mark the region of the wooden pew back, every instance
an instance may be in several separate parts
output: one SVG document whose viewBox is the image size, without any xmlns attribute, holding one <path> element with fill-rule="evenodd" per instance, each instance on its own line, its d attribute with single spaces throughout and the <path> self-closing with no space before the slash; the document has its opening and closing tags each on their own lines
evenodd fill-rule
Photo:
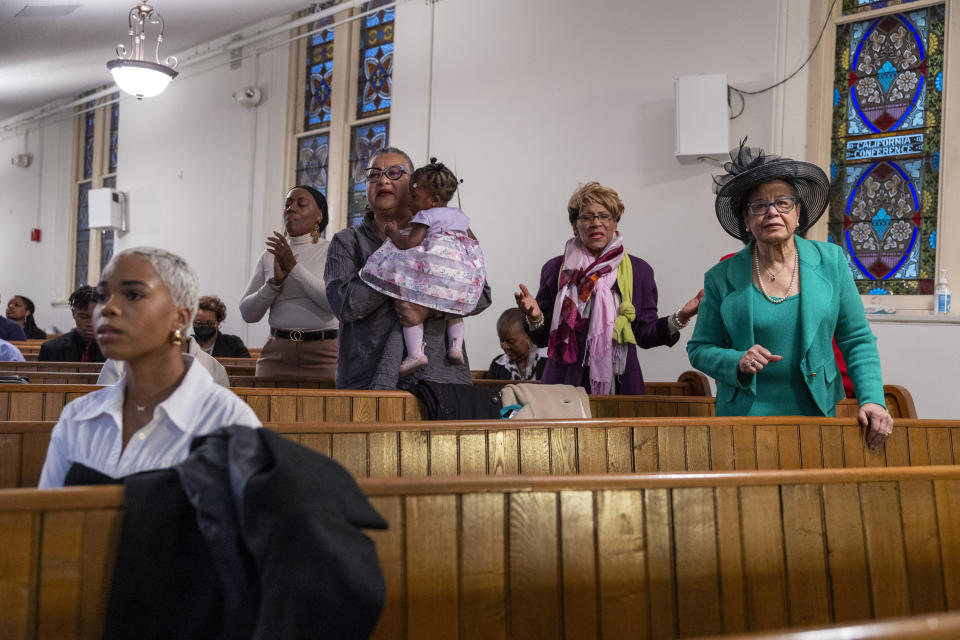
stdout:
<svg viewBox="0 0 960 640">
<path fill-rule="evenodd" d="M 375 638 L 425 638 L 488 637 L 593 637 L 670 638 L 823 624 L 957 609 L 960 600 L 960 469 L 929 468 L 680 475 L 437 480 L 369 480 L 360 482 L 376 508 L 391 523 L 390 531 L 370 533 L 377 544 L 387 581 L 388 602 Z"/>
<path fill-rule="evenodd" d="M 949 613 L 916 615 L 877 622 L 810 627 L 794 631 L 781 629 L 777 631 L 746 634 L 728 634 L 720 636 L 701 637 L 697 640 L 837 640 L 842 638 L 849 639 L 876 640 L 955 640 L 960 637 L 960 613 Z"/>
<path fill-rule="evenodd" d="M 234 388 L 234 392 L 251 406 L 262 422 L 293 422 L 352 421 L 359 422 L 421 420 L 424 414 L 419 401 L 410 393 L 398 391 L 369 391 L 317 389 Z M 100 387 L 83 385 L 0 385 L 0 420 L 56 420 L 65 403 Z M 710 416 L 714 414 L 714 397 L 662 396 L 590 396 L 591 409 L 593 417 L 665 417 Z M 885 391 L 891 414 L 896 418 L 916 418 L 916 411 L 909 394 L 902 387 L 887 386 Z M 857 417 L 857 406 L 855 400 L 846 399 L 837 404 L 838 417 Z"/>
<path fill-rule="evenodd" d="M 99 374 L 103 363 L 91 362 L 86 363 L 74 362 L 65 362 L 35 361 L 17 362 L 6 362 L 0 363 L 0 367 L 4 370 L 19 373 L 23 371 L 42 372 L 88 373 L 95 373 Z"/>
<path fill-rule="evenodd" d="M 885 447 L 874 451 L 866 448 L 862 432 L 855 420 L 834 418 L 714 418 L 624 418 L 581 421 L 491 421 L 362 423 L 344 422 L 313 423 L 268 423 L 264 426 L 336 460 L 357 477 L 381 478 L 467 475 L 564 474 L 837 468 L 842 467 L 922 466 L 960 464 L 960 421 L 900 420 Z M 0 488 L 37 486 L 54 422 L 0 422 Z"/>
<path fill-rule="evenodd" d="M 374 638 L 476 638 L 595 637 L 668 638 L 794 627 L 943 611 L 960 607 L 960 468 L 921 468 L 611 476 L 364 480 L 359 483 L 391 529 L 368 533 L 376 544 L 387 585 L 387 602 Z M 97 637 L 105 609 L 112 554 L 122 510 L 122 490 L 116 486 L 52 491 L 0 490 L 0 626 L 4 639 L 34 638 L 37 630 L 79 629 L 78 637 Z"/>
<path fill-rule="evenodd" d="M 0 638 L 7 640 L 30 640 L 45 638 L 94 640 L 101 637 L 115 555 L 122 519 L 123 487 L 86 487 L 51 491 L 29 490 L 0 490 Z"/>
<path fill-rule="evenodd" d="M 19 376 L 27 379 L 30 384 L 65 384 L 96 385 L 99 376 L 98 372 L 81 373 L 73 372 L 43 371 L 9 370 L 0 370 L 0 376 Z M 3 369 L 3 363 L 0 363 L 0 369 Z"/>
</svg>

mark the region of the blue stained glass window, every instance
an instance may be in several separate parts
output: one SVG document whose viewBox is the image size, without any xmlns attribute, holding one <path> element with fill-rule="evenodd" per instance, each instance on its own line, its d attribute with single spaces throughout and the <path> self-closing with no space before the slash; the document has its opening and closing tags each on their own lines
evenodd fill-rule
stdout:
<svg viewBox="0 0 960 640">
<path fill-rule="evenodd" d="M 110 143 L 108 165 L 108 169 L 107 173 L 116 173 L 118 165 L 118 136 L 119 114 L 119 103 L 113 103 L 110 108 Z M 118 93 L 113 95 L 117 97 Z"/>
<path fill-rule="evenodd" d="M 93 170 L 95 113 L 93 109 L 93 103 L 88 103 L 89 110 L 84 115 L 84 149 L 83 172 L 81 179 L 85 180 L 92 178 Z"/>
<path fill-rule="evenodd" d="M 297 169 L 297 184 L 312 186 L 325 195 L 327 191 L 327 172 L 329 157 L 329 134 L 323 133 L 317 135 L 300 138 L 298 142 Z"/>
<path fill-rule="evenodd" d="M 357 117 L 361 118 L 389 113 L 391 105 L 392 87 L 392 74 L 395 22 L 395 9 L 390 7 L 372 13 L 364 18 L 361 26 L 360 43 L 360 66 L 359 71 Z M 388 0 L 378 0 L 364 4 L 365 12 L 387 4 Z"/>
<path fill-rule="evenodd" d="M 90 182 L 84 182 L 79 185 L 78 192 L 78 204 L 75 243 L 74 282 L 74 289 L 86 284 L 88 279 L 89 249 L 88 193 L 91 187 Z"/>
<path fill-rule="evenodd" d="M 844 251 L 861 294 L 882 288 L 892 294 L 929 294 L 933 293 L 939 180 L 939 161 L 942 94 L 934 79 L 942 73 L 944 42 L 944 6 L 937 6 L 837 25 L 834 92 L 844 96 L 834 104 L 831 174 L 832 184 L 828 234 Z"/>
<path fill-rule="evenodd" d="M 305 112 L 304 127 L 306 131 L 330 125 L 332 98 L 334 39 L 334 29 L 326 29 L 311 36 L 307 44 L 306 55 L 305 94 Z M 333 17 L 329 16 L 312 24 L 310 30 L 334 23 Z"/>
<path fill-rule="evenodd" d="M 373 123 L 358 125 L 352 128 L 351 133 L 348 218 L 348 226 L 354 226 L 360 223 L 369 206 L 366 196 L 366 189 L 365 170 L 370 160 L 375 152 L 388 146 L 389 122 L 385 120 Z"/>
</svg>

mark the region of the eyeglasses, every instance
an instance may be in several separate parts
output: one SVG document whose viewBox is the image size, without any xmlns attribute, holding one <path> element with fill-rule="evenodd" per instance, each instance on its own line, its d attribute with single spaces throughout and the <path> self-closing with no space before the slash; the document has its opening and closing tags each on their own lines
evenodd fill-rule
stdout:
<svg viewBox="0 0 960 640">
<path fill-rule="evenodd" d="M 795 207 L 796 197 L 783 197 L 771 202 L 755 202 L 747 204 L 747 209 L 750 215 L 757 217 L 765 215 L 772 205 L 778 213 L 790 213 Z"/>
<path fill-rule="evenodd" d="M 588 224 L 593 222 L 594 220 L 598 220 L 602 223 L 609 223 L 613 220 L 613 216 L 609 213 L 600 213 L 598 214 L 581 214 L 577 216 L 577 221 Z"/>
<path fill-rule="evenodd" d="M 399 180 L 408 171 L 403 165 L 393 165 L 383 169 L 373 168 L 367 169 L 366 174 L 366 180 L 374 182 L 378 181 L 382 175 L 386 175 L 386 177 L 392 181 Z"/>
</svg>

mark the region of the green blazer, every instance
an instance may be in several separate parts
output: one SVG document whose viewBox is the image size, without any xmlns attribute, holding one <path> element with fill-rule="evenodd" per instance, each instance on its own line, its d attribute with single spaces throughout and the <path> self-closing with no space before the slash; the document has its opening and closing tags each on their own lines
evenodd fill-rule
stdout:
<svg viewBox="0 0 960 640">
<path fill-rule="evenodd" d="M 834 336 L 843 355 L 860 404 L 873 403 L 885 406 L 879 357 L 874 336 L 867 321 L 861 300 L 842 250 L 835 244 L 811 241 L 795 237 L 799 257 L 800 301 L 800 365 L 806 389 L 797 389 L 795 393 L 809 393 L 825 417 L 835 415 L 835 404 L 845 396 L 832 346 Z M 694 333 L 687 345 L 688 356 L 693 366 L 717 381 L 716 415 L 746 415 L 753 403 L 756 392 L 756 376 L 744 376 L 738 373 L 738 363 L 743 354 L 755 344 L 751 294 L 753 265 L 751 244 L 730 258 L 716 265 L 706 273 L 703 298 L 699 308 Z"/>
</svg>

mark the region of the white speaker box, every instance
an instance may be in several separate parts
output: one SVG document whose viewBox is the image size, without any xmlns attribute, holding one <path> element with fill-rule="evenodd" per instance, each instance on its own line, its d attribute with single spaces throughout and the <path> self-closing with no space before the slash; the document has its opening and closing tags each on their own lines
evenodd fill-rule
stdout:
<svg viewBox="0 0 960 640">
<path fill-rule="evenodd" d="M 683 76 L 675 78 L 676 144 L 675 155 L 681 163 L 696 162 L 702 158 L 721 160 L 728 160 L 729 142 L 729 121 L 727 95 L 727 79 L 725 74 Z"/>
</svg>

